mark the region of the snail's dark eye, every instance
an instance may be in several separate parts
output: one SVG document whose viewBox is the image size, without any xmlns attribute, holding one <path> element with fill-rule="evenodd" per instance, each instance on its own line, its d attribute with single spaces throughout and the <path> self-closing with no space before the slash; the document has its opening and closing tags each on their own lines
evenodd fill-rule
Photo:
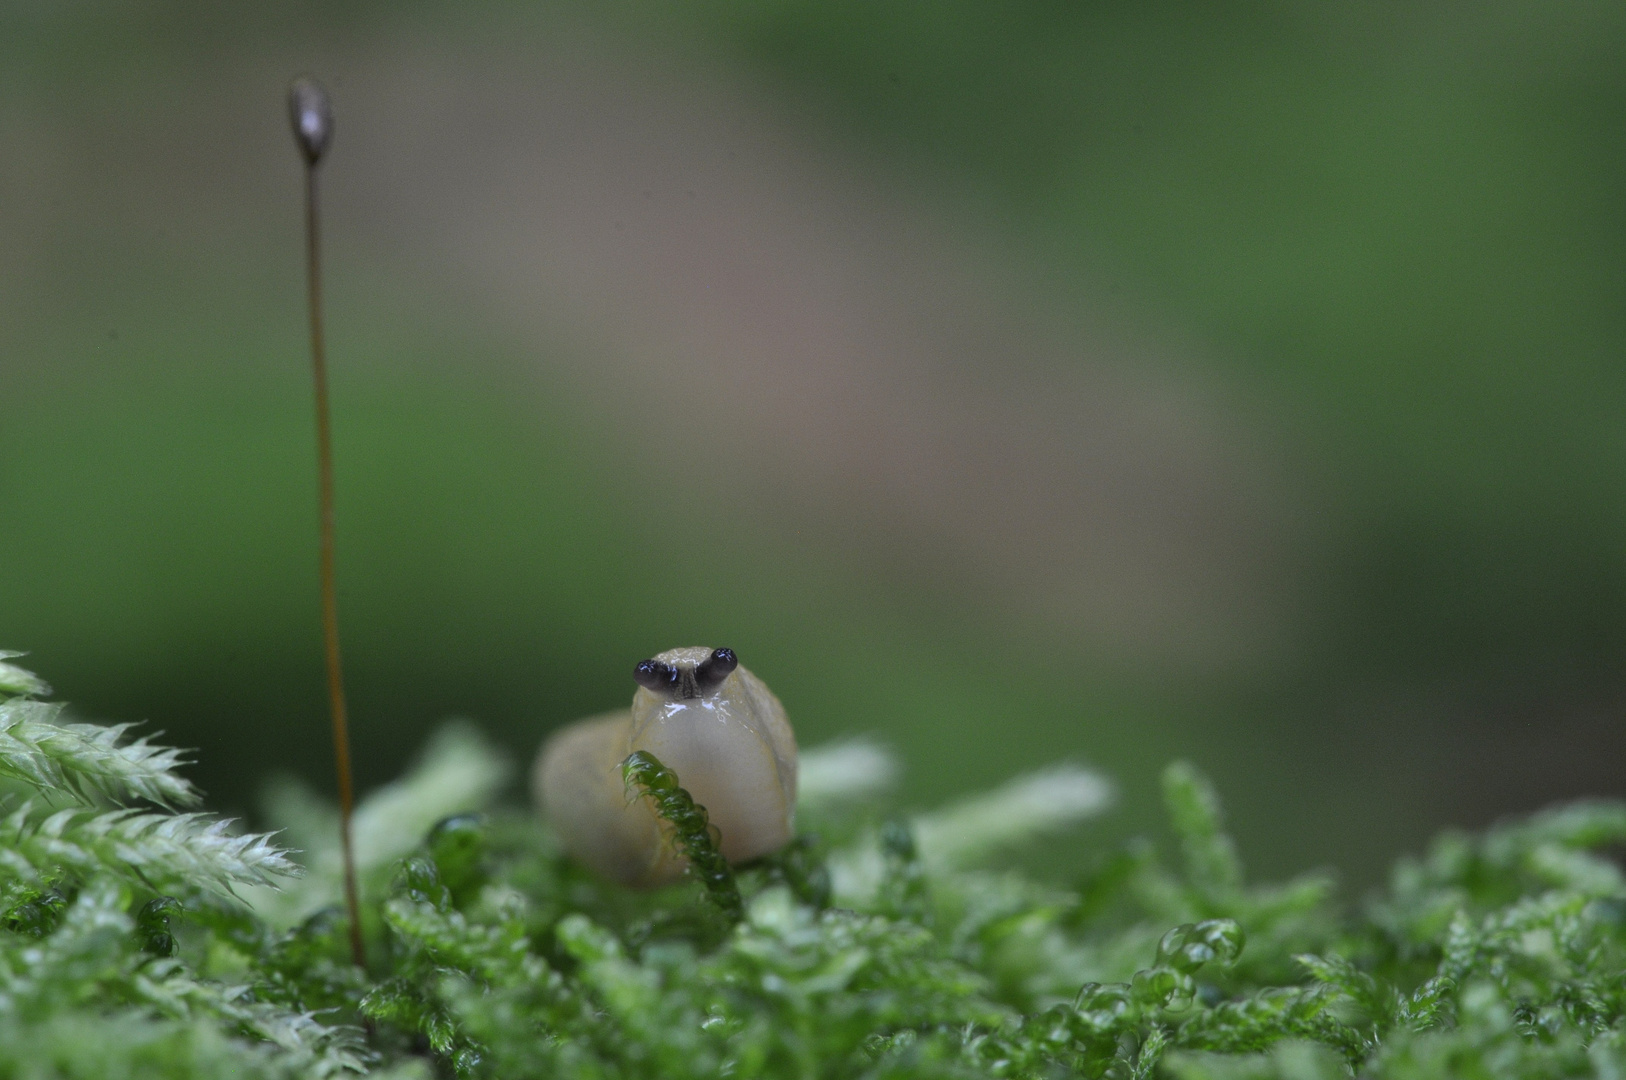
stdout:
<svg viewBox="0 0 1626 1080">
<path fill-rule="evenodd" d="M 679 672 L 669 665 L 652 659 L 647 659 L 639 663 L 635 669 L 634 678 L 638 684 L 653 691 L 671 690 L 677 686 L 679 679 Z"/>
<path fill-rule="evenodd" d="M 732 650 L 725 648 L 718 648 L 705 660 L 696 667 L 694 675 L 697 686 L 703 691 L 712 689 L 721 684 L 738 666 L 737 658 Z"/>
</svg>

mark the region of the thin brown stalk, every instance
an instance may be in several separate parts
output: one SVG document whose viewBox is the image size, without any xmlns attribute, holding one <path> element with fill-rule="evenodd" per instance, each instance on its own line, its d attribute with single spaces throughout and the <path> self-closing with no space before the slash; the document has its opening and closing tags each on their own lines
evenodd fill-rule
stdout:
<svg viewBox="0 0 1626 1080">
<path fill-rule="evenodd" d="M 366 966 L 352 838 L 352 820 L 354 799 L 348 722 L 339 641 L 335 573 L 334 502 L 330 412 L 321 298 L 318 167 L 332 136 L 332 117 L 326 93 L 311 80 L 297 80 L 290 91 L 290 107 L 295 137 L 305 164 L 306 268 L 316 423 L 319 491 L 320 577 L 325 660 L 339 801 L 344 884 L 352 957 L 358 967 Z"/>
</svg>

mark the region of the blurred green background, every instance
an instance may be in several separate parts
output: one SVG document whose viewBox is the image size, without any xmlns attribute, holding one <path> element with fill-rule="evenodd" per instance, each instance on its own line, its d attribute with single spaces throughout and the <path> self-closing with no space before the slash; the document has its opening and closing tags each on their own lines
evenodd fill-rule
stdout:
<svg viewBox="0 0 1626 1080">
<path fill-rule="evenodd" d="M 222 809 L 250 813 L 261 777 L 282 768 L 330 781 L 316 602 L 313 456 L 300 263 L 299 171 L 283 115 L 287 79 L 310 71 L 335 93 L 339 132 L 325 175 L 343 629 L 362 786 L 391 777 L 442 717 L 467 714 L 523 755 L 555 724 L 626 700 L 635 661 L 674 644 L 728 644 L 784 698 L 804 743 L 872 731 L 904 754 L 907 800 L 925 804 L 1061 757 L 1093 762 L 1123 782 L 1110 834 L 1153 827 L 1161 764 L 1186 755 L 1216 775 L 1250 863 L 1267 874 L 1331 863 L 1358 885 L 1432 832 L 1582 794 L 1626 794 L 1626 7 L 1608 2 L 1085 4 L 796 0 L 594 4 L 3 4 L 0 14 L 0 635 L 87 717 L 145 721 L 201 752 L 194 773 Z M 1087 856 L 1087 837 L 1053 853 L 1063 867 Z"/>
</svg>

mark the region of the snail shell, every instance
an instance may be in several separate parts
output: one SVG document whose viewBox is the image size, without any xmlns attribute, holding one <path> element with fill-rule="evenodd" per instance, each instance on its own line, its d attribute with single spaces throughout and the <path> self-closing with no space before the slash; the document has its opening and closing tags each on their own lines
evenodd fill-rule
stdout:
<svg viewBox="0 0 1626 1080">
<path fill-rule="evenodd" d="M 721 853 L 733 863 L 772 853 L 791 839 L 798 755 L 794 735 L 779 700 L 727 650 L 695 647 L 669 650 L 639 664 L 634 675 L 639 685 L 630 708 L 589 718 L 561 729 L 545 742 L 533 771 L 533 790 L 540 807 L 566 850 L 600 875 L 631 886 L 652 887 L 677 879 L 687 864 L 647 797 L 628 798 L 619 764 L 633 751 L 649 751 L 676 774 L 679 782 L 707 812 L 720 837 Z"/>
</svg>

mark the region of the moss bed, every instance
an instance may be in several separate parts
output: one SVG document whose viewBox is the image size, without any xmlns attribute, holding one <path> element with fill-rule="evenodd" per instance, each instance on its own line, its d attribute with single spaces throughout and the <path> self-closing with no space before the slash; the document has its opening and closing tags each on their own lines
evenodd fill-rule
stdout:
<svg viewBox="0 0 1626 1080">
<path fill-rule="evenodd" d="M 497 802 L 511 767 L 469 727 L 442 730 L 411 774 L 364 799 L 355 819 L 368 968 L 350 963 L 332 806 L 292 780 L 271 785 L 265 801 L 277 834 L 251 835 L 200 812 L 180 754 L 118 728 L 68 722 L 40 679 L 0 660 L 0 1076 L 38 1078 L 334 1076 L 579 1077 L 1112 1077 L 1233 1078 L 1626 1076 L 1626 881 L 1609 852 L 1626 842 L 1626 805 L 1598 801 L 1560 807 L 1474 835 L 1443 834 L 1425 855 L 1398 862 L 1385 889 L 1360 903 L 1341 900 L 1324 874 L 1264 886 L 1247 883 L 1210 784 L 1181 762 L 1164 773 L 1174 858 L 1141 841 L 1101 851 L 1093 871 L 1065 887 L 1000 867 L 1003 855 L 1104 808 L 1111 786 L 1087 770 L 1061 766 L 932 813 L 908 816 L 887 809 L 888 755 L 863 742 L 806 752 L 798 841 L 775 858 L 643 895 L 599 883 L 569 862 L 530 811 Z M 688 820 L 680 834 L 697 865 L 708 865 L 706 829 Z M 658 762 L 633 779 L 659 787 Z"/>
</svg>

